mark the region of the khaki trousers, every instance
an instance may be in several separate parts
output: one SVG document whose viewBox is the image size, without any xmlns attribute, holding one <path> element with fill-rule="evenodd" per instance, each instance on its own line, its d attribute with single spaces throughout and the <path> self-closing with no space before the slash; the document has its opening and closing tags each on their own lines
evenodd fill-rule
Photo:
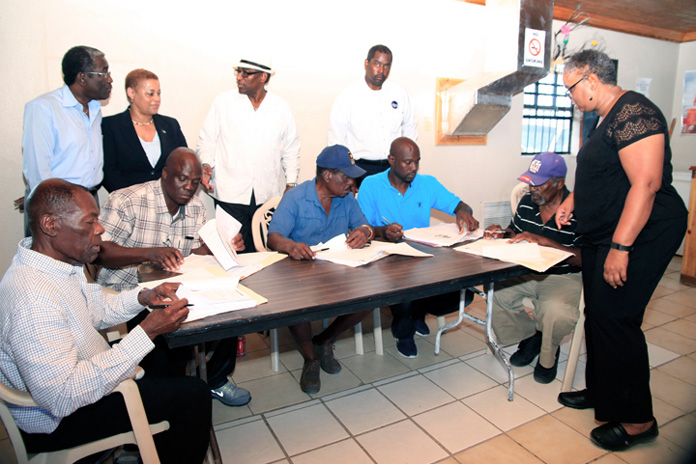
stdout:
<svg viewBox="0 0 696 464">
<path fill-rule="evenodd" d="M 510 279 L 496 285 L 493 302 L 492 326 L 498 341 L 502 345 L 517 343 L 534 335 L 537 329 L 542 332 L 542 343 L 539 361 L 543 367 L 549 368 L 553 366 L 556 352 L 563 338 L 572 332 L 579 316 L 578 306 L 582 287 L 581 273 L 559 275 L 532 275 Z M 523 300 L 526 296 L 534 303 L 533 319 L 525 312 Z"/>
</svg>

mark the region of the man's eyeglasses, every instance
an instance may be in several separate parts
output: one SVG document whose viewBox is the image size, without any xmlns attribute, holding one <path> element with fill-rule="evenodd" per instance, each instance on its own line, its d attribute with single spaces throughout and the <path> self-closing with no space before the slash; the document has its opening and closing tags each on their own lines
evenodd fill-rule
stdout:
<svg viewBox="0 0 696 464">
<path fill-rule="evenodd" d="M 240 75 L 244 78 L 246 79 L 250 76 L 257 74 L 262 73 L 262 71 L 247 71 L 239 68 L 234 70 L 235 77 Z"/>
<path fill-rule="evenodd" d="M 85 74 L 97 75 L 101 76 L 105 79 L 107 79 L 111 77 L 111 72 L 100 72 L 86 71 Z"/>
<path fill-rule="evenodd" d="M 568 88 L 567 87 L 566 94 L 569 98 L 572 98 L 572 92 L 575 87 L 581 82 L 589 77 L 589 75 L 586 75 L 579 80 Z"/>
</svg>

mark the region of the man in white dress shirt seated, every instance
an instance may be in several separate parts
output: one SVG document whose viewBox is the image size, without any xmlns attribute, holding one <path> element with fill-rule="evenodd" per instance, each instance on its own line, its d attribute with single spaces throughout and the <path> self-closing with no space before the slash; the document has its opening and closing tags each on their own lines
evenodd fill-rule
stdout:
<svg viewBox="0 0 696 464">
<path fill-rule="evenodd" d="M 152 340 L 158 336 L 176 330 L 188 314 L 187 299 L 179 300 L 175 294 L 178 284 L 164 284 L 149 290 L 134 290 L 117 294 L 105 293 L 100 285 L 88 283 L 82 265 L 93 262 L 100 250 L 104 230 L 98 220 L 99 212 L 96 201 L 86 188 L 60 179 L 48 179 L 36 186 L 30 204 L 30 223 L 33 238 L 23 239 L 9 269 L 0 283 L 0 382 L 18 391 L 30 392 L 38 407 L 9 406 L 21 433 L 28 452 L 33 453 L 65 449 L 131 430 L 131 425 L 122 396 L 109 394 L 120 382 L 134 375 L 140 362 L 154 347 Z M 207 385 L 196 377 L 163 378 L 145 373 L 143 378 L 136 380 L 148 419 L 152 423 L 168 420 L 170 429 L 153 437 L 162 463 L 201 463 L 208 447 L 211 422 L 211 400 Z M 111 348 L 97 331 L 126 321 L 149 305 L 171 304 L 165 309 L 154 309 L 139 325 Z"/>
</svg>

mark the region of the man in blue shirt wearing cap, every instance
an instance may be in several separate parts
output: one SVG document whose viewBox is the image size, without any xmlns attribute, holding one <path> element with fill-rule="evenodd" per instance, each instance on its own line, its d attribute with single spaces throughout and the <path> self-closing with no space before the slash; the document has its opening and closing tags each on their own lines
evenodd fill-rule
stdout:
<svg viewBox="0 0 696 464">
<path fill-rule="evenodd" d="M 329 240 L 334 237 L 349 231 L 346 242 L 350 248 L 361 248 L 374 236 L 374 231 L 369 225 L 352 193 L 356 178 L 361 176 L 366 172 L 356 165 L 348 148 L 340 145 L 334 145 L 324 149 L 317 159 L 316 177 L 286 192 L 278 206 L 269 225 L 268 244 L 270 248 L 287 254 L 294 260 L 314 259 L 315 254 L 310 247 Z M 305 360 L 300 381 L 302 392 L 317 393 L 320 388 L 320 368 L 331 375 L 341 371 L 341 365 L 333 356 L 333 343 L 340 334 L 360 321 L 372 311 L 366 311 L 337 317 L 329 327 L 315 337 L 311 336 L 311 326 L 309 322 L 289 327 Z"/>
<path fill-rule="evenodd" d="M 530 364 L 538 354 L 539 358 L 534 370 L 534 379 L 540 383 L 550 383 L 556 376 L 560 343 L 574 328 L 579 316 L 578 307 L 582 285 L 580 270 L 581 259 L 579 250 L 576 246 L 575 221 L 559 230 L 556 225 L 555 214 L 558 207 L 570 192 L 565 186 L 566 164 L 562 157 L 554 153 L 541 153 L 533 159 L 528 170 L 520 176 L 519 180 L 528 184 L 530 192 L 522 197 L 510 225 L 503 231 L 499 225 L 492 225 L 485 230 L 485 238 L 510 238 L 511 242 L 526 241 L 571 252 L 575 255 L 552 267 L 544 273 L 535 273 L 498 283 L 494 294 L 492 323 L 498 342 L 504 345 L 520 342 L 517 350 L 510 358 L 511 364 L 518 367 Z M 533 320 L 527 315 L 523 303 L 525 296 L 533 302 Z"/>
</svg>

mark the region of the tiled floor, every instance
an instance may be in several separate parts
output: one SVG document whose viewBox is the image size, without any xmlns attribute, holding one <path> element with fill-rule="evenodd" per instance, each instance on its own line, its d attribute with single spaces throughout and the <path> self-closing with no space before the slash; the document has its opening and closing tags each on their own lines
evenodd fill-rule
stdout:
<svg viewBox="0 0 696 464">
<path fill-rule="evenodd" d="M 557 403 L 569 340 L 563 345 L 558 379 L 547 386 L 534 382 L 531 367 L 516 368 L 515 401 L 507 401 L 507 378 L 501 366 L 486 348 L 482 328 L 468 323 L 444 335 L 441 355 L 434 356 L 434 336 L 418 338 L 419 358 L 409 360 L 398 355 L 389 330 L 384 330 L 385 356 L 375 355 L 370 328 L 366 326 L 365 355 L 356 355 L 351 335 L 337 342 L 335 352 L 344 367 L 341 373 L 331 376 L 321 372 L 322 388 L 320 394 L 308 396 L 300 391 L 298 381 L 302 362 L 286 329 L 281 330 L 281 373 L 271 371 L 267 341 L 256 334 L 247 337 L 247 356 L 240 359 L 233 380 L 253 393 L 250 405 L 233 409 L 214 402 L 214 423 L 224 462 L 244 464 L 284 463 L 306 464 L 477 463 L 654 463 L 667 464 L 684 462 L 696 442 L 696 289 L 679 284 L 680 257 L 674 259 L 649 305 L 644 324 L 652 365 L 651 378 L 655 415 L 660 425 L 660 436 L 654 443 L 642 445 L 623 453 L 609 453 L 594 446 L 586 436 L 595 425 L 592 411 L 571 410 Z M 0 442 L 0 462 L 13 462 L 13 454 L 6 439 Z M 584 355 L 581 356 L 573 388 L 584 387 Z M 484 301 L 477 301 L 472 311 L 485 313 Z M 383 327 L 389 327 L 389 313 L 383 310 Z M 437 325 L 435 318 L 427 318 L 433 334 Z"/>
</svg>

